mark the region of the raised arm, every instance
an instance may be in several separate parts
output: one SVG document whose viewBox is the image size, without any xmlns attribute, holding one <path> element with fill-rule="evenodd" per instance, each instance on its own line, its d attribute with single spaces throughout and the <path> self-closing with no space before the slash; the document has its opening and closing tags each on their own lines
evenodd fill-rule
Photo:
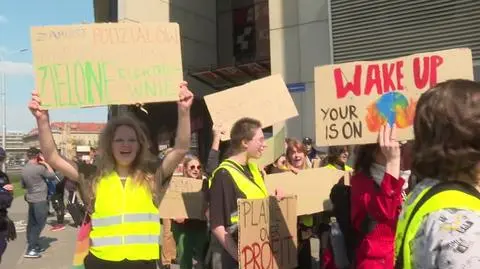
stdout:
<svg viewBox="0 0 480 269">
<path fill-rule="evenodd" d="M 178 165 L 183 159 L 188 152 L 190 147 L 191 134 L 190 117 L 190 109 L 193 102 L 193 95 L 188 88 L 187 82 L 182 82 L 180 85 L 179 99 L 178 104 L 178 116 L 177 133 L 173 150 L 166 155 L 164 160 L 161 163 L 161 165 L 157 171 L 157 180 L 163 181 L 171 175 L 172 175 Z"/>
<path fill-rule="evenodd" d="M 213 139 L 211 148 L 206 165 L 205 172 L 210 176 L 213 172 L 218 166 L 220 161 L 219 159 L 220 155 L 219 151 L 220 145 L 221 136 L 225 134 L 225 132 L 222 128 L 221 125 L 214 125 L 212 130 L 213 132 Z"/>
<path fill-rule="evenodd" d="M 46 162 L 50 164 L 54 168 L 72 180 L 78 180 L 78 171 L 71 164 L 61 157 L 57 150 L 57 148 L 51 131 L 48 112 L 49 111 L 40 109 L 41 101 L 37 91 L 32 92 L 32 98 L 28 106 L 31 112 L 36 119 L 37 123 L 40 146 L 41 150 Z"/>
</svg>

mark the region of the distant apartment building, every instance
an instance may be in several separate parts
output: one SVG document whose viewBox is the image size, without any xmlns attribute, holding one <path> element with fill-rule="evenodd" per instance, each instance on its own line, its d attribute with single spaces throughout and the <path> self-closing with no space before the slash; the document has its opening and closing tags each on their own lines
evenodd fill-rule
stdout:
<svg viewBox="0 0 480 269">
<path fill-rule="evenodd" d="M 25 146 L 23 141 L 24 133 L 22 132 L 12 131 L 8 131 L 6 135 L 6 146 L 7 158 L 10 159 L 21 159 L 23 158 L 25 153 L 28 148 L 29 147 Z M 0 134 L 0 142 L 2 139 L 2 134 Z"/>
<path fill-rule="evenodd" d="M 105 126 L 105 123 L 95 123 L 73 122 L 53 122 L 51 125 L 52 134 L 58 149 L 60 150 L 62 154 L 72 156 L 77 155 L 77 148 L 81 148 L 83 152 L 86 147 L 97 147 L 98 143 L 99 135 Z M 39 147 L 38 129 L 34 128 L 23 137 L 23 140 L 25 147 Z"/>
</svg>

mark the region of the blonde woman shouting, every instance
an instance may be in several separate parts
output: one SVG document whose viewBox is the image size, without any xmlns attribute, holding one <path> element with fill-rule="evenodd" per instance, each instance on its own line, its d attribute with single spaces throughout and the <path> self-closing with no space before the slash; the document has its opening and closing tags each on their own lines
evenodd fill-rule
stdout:
<svg viewBox="0 0 480 269">
<path fill-rule="evenodd" d="M 181 82 L 179 91 L 178 112 L 178 128 L 175 146 L 155 171 L 150 171 L 148 163 L 148 141 L 144 132 L 135 119 L 125 116 L 115 118 L 109 122 L 101 134 L 99 147 L 101 154 L 96 173 L 90 184 L 90 201 L 92 228 L 90 235 L 90 246 L 89 253 L 84 261 L 86 269 L 133 268 L 137 269 L 156 268 L 156 262 L 159 258 L 159 246 L 160 228 L 158 208 L 154 204 L 157 186 L 170 176 L 189 150 L 190 140 L 190 110 L 193 100 L 193 94 L 188 90 L 186 82 Z M 48 111 L 40 109 L 41 102 L 40 98 L 35 91 L 28 106 L 37 121 L 41 149 L 47 162 L 70 179 L 80 181 L 79 171 L 58 154 L 50 127 Z"/>
</svg>

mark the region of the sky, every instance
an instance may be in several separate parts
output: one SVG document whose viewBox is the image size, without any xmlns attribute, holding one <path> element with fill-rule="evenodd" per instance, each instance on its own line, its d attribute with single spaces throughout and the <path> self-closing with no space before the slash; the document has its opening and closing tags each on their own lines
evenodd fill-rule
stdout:
<svg viewBox="0 0 480 269">
<path fill-rule="evenodd" d="M 6 73 L 7 95 L 7 130 L 28 132 L 35 127 L 35 122 L 27 107 L 30 95 L 35 86 L 32 68 L 32 58 L 30 38 L 30 26 L 79 24 L 83 22 L 94 22 L 93 0 L 79 0 L 75 1 L 55 0 L 1 0 L 0 5 L 0 55 L 3 59 L 0 63 L 0 73 Z M 107 120 L 107 108 L 102 106 L 97 108 L 77 109 L 58 109 L 50 111 L 50 118 L 51 122 L 58 121 L 103 122 Z M 0 116 L 4 113 L 0 103 Z M 19 52 L 27 48 L 29 51 Z"/>
</svg>

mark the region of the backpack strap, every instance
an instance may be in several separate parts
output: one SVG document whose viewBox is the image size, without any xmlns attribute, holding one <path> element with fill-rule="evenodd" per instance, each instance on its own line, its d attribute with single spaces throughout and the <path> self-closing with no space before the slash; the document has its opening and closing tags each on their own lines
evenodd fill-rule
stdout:
<svg viewBox="0 0 480 269">
<path fill-rule="evenodd" d="M 415 215 L 418 211 L 430 198 L 443 191 L 456 190 L 472 196 L 477 197 L 480 201 L 480 192 L 468 183 L 459 181 L 444 181 L 446 182 L 441 182 L 430 188 L 420 199 L 416 204 L 410 215 L 404 230 L 404 236 L 400 247 L 398 256 L 395 263 L 395 269 L 403 269 L 404 265 L 403 263 L 405 252 L 404 254 L 404 249 L 406 237 L 405 235 L 408 230 L 411 223 Z"/>
</svg>

